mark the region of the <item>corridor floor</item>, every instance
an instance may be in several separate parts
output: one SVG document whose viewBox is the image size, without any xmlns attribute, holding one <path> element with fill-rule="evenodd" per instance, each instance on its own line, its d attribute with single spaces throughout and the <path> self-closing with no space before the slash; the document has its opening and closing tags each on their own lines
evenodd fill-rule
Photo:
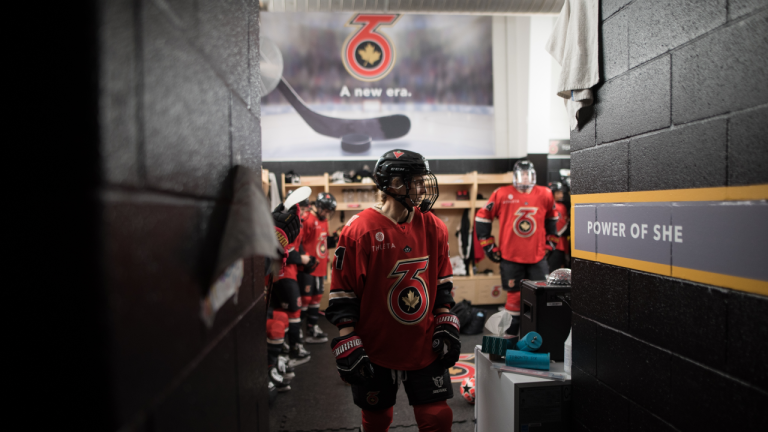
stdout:
<svg viewBox="0 0 768 432">
<path fill-rule="evenodd" d="M 360 409 L 353 404 L 350 388 L 340 380 L 336 371 L 335 361 L 328 343 L 319 344 L 308 344 L 304 347 L 312 353 L 312 360 L 296 368 L 296 376 L 291 383 L 291 391 L 280 393 L 270 409 L 270 432 L 298 432 L 359 431 L 361 419 Z M 455 397 L 447 401 L 453 412 L 453 432 L 474 432 L 474 406 L 466 402 L 460 395 L 459 382 L 452 384 Z M 394 417 L 390 432 L 418 432 L 412 408 L 408 404 L 404 389 L 400 387 L 397 402 L 394 408 Z M 462 353 L 473 354 L 475 345 L 482 344 L 482 335 L 462 335 Z M 339 331 L 322 316 L 319 325 L 331 338 L 337 335 Z M 485 308 L 487 316 L 497 311 L 497 306 Z M 465 359 L 464 363 L 474 364 L 474 359 Z"/>
</svg>

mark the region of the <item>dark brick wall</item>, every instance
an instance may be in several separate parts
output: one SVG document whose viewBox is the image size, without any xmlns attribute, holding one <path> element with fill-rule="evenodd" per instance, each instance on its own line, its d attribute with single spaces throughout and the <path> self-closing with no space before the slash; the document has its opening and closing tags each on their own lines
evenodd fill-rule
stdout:
<svg viewBox="0 0 768 432">
<path fill-rule="evenodd" d="M 102 394 L 105 411 L 100 430 L 185 431 L 268 430 L 264 294 L 262 258 L 248 258 L 236 306 L 230 299 L 217 314 L 213 328 L 207 329 L 200 318 L 200 303 L 210 283 L 231 197 L 234 165 L 244 165 L 261 172 L 261 150 L 258 45 L 258 2 L 235 0 L 211 1 L 105 0 L 97 2 L 99 148 L 101 181 L 97 184 L 102 304 L 101 326 L 105 329 L 104 348 L 109 394 Z"/>
<path fill-rule="evenodd" d="M 713 0 L 701 1 L 605 0 L 601 2 L 601 83 L 596 89 L 596 104 L 571 135 L 572 194 L 581 194 L 745 185 L 768 183 L 768 88 L 765 84 L 768 68 L 768 8 L 765 2 L 746 0 Z M 639 431 L 768 430 L 768 372 L 768 298 L 579 259 L 573 262 L 574 417 L 576 430 L 603 431 Z"/>
</svg>

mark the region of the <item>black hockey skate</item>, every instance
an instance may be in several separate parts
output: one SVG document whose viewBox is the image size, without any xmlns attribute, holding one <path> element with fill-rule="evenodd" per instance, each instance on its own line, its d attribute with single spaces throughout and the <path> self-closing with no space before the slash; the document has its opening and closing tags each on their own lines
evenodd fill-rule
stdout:
<svg viewBox="0 0 768 432">
<path fill-rule="evenodd" d="M 303 348 L 303 344 L 297 343 L 291 347 L 289 354 L 289 361 L 287 365 L 289 367 L 295 367 L 302 364 L 307 363 L 311 357 L 309 352 Z"/>
<path fill-rule="evenodd" d="M 306 343 L 311 344 L 325 343 L 328 342 L 328 335 L 323 332 L 317 324 L 316 324 L 309 328 L 308 329 L 308 334 L 306 338 Z"/>
<path fill-rule="evenodd" d="M 276 367 L 272 367 L 269 372 L 269 377 L 270 381 L 276 388 L 277 392 L 285 392 L 291 390 L 291 388 L 289 384 L 285 382 L 283 376 L 281 375 Z"/>
</svg>

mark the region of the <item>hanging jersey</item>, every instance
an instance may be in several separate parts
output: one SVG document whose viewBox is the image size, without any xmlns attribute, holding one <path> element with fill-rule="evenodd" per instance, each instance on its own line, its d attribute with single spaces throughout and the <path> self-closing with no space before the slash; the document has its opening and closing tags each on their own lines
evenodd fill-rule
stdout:
<svg viewBox="0 0 768 432">
<path fill-rule="evenodd" d="M 528 194 L 519 191 L 512 185 L 497 188 L 492 194 L 486 206 L 478 211 L 476 218 L 477 222 L 492 223 L 493 219 L 498 218 L 500 222 L 499 238 L 497 239 L 502 258 L 507 261 L 525 264 L 532 264 L 541 261 L 544 257 L 546 252 L 545 245 L 546 236 L 545 219 L 557 219 L 557 213 L 552 193 L 548 188 L 536 185 Z"/>
<path fill-rule="evenodd" d="M 318 265 L 311 274 L 313 276 L 325 277 L 327 273 L 328 249 L 327 245 L 328 227 L 328 221 L 319 219 L 313 212 L 309 212 L 303 222 L 302 230 L 303 232 L 303 238 L 302 243 L 307 254 L 313 256 L 317 259 Z"/>
<path fill-rule="evenodd" d="M 415 208 L 405 223 L 398 224 L 375 209 L 366 209 L 349 220 L 342 231 L 332 266 L 332 281 L 329 306 L 325 314 L 336 326 L 348 319 L 354 324 L 356 333 L 362 340 L 367 354 L 374 364 L 397 370 L 416 370 L 426 367 L 437 358 L 431 346 L 434 324 L 434 307 L 451 306 L 452 272 L 450 261 L 447 229 L 444 223 L 431 213 L 422 213 Z"/>
<path fill-rule="evenodd" d="M 559 217 L 556 228 L 558 236 L 561 236 L 556 248 L 558 250 L 565 252 L 569 250 L 567 239 L 563 235 L 567 229 L 570 222 L 569 215 L 566 206 L 561 202 L 556 202 L 555 204 Z"/>
</svg>

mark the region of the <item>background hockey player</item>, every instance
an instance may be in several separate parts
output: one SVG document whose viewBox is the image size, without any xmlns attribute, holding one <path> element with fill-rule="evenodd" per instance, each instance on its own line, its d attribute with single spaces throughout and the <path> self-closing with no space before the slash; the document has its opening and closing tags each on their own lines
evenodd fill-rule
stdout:
<svg viewBox="0 0 768 432">
<path fill-rule="evenodd" d="M 302 243 L 304 251 L 316 259 L 316 266 L 312 272 L 300 272 L 299 278 L 302 300 L 302 310 L 307 307 L 306 320 L 306 328 L 305 343 L 324 343 L 328 341 L 327 334 L 323 333 L 318 324 L 320 303 L 324 292 L 324 280 L 327 274 L 328 248 L 327 240 L 328 236 L 328 220 L 333 214 L 336 208 L 336 201 L 332 194 L 325 192 L 321 192 L 311 208 L 303 219 L 302 232 Z"/>
<path fill-rule="evenodd" d="M 496 189 L 492 194 L 485 208 L 480 209 L 476 216 L 476 228 L 479 240 L 488 258 L 500 264 L 502 286 L 508 293 L 505 308 L 512 316 L 512 322 L 506 332 L 511 335 L 519 335 L 520 283 L 521 279 L 544 280 L 548 271 L 548 264 L 545 258 L 546 252 L 546 234 L 556 234 L 557 215 L 552 194 L 548 188 L 536 185 L 536 174 L 533 164 L 527 160 L 521 160 L 516 163 L 513 169 L 513 184 Z M 498 218 L 500 222 L 499 236 L 500 240 L 498 247 L 491 233 L 493 218 Z"/>
<path fill-rule="evenodd" d="M 352 385 L 353 402 L 362 409 L 362 430 L 369 432 L 386 432 L 391 422 L 399 384 L 403 383 L 420 431 L 451 431 L 453 414 L 446 402 L 453 394 L 448 368 L 460 359 L 459 319 L 448 311 L 454 303 L 452 296 L 452 270 L 449 260 L 448 234 L 445 224 L 429 212 L 438 196 L 437 181 L 421 154 L 405 150 L 393 150 L 382 156 L 375 165 L 374 176 L 382 200 L 376 207 L 365 210 L 350 219 L 342 231 L 332 267 L 332 284 L 326 317 L 341 330 L 331 344 L 341 378 Z"/>
<path fill-rule="evenodd" d="M 274 279 L 271 304 L 276 312 L 285 312 L 290 320 L 287 333 L 289 349 L 289 366 L 294 367 L 305 363 L 311 359 L 309 352 L 303 348 L 300 335 L 301 325 L 301 309 L 302 305 L 299 285 L 297 280 L 298 274 L 298 266 L 303 266 L 311 272 L 316 264 L 316 259 L 300 252 L 301 247 L 302 231 L 285 249 L 288 254 L 285 265 L 280 272 Z"/>
<path fill-rule="evenodd" d="M 564 192 L 564 185 L 560 182 L 550 182 L 548 186 L 552 192 L 559 218 L 556 226 L 557 234 L 547 234 L 547 247 L 549 251 L 548 258 L 549 272 L 568 266 L 568 260 L 565 258 L 569 255 L 570 245 L 568 240 L 569 226 L 570 222 L 568 209 L 563 202 Z"/>
</svg>

